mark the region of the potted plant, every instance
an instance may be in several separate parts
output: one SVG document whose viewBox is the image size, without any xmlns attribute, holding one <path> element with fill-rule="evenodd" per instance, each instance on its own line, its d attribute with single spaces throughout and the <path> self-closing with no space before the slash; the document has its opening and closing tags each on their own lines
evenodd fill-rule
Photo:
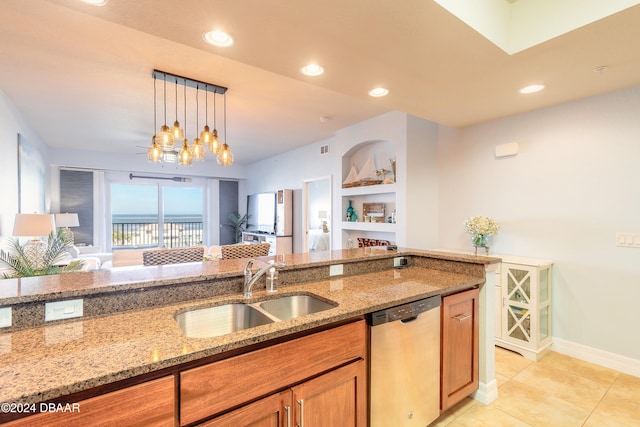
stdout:
<svg viewBox="0 0 640 427">
<path fill-rule="evenodd" d="M 247 228 L 249 224 L 248 222 L 250 215 L 246 214 L 240 216 L 239 212 L 233 212 L 228 215 L 228 219 L 232 222 L 221 224 L 220 227 L 230 227 L 234 230 L 235 243 L 240 243 L 242 240 L 242 234 Z"/>
<path fill-rule="evenodd" d="M 6 279 L 13 278 L 50 275 L 79 270 L 82 266 L 82 260 L 74 260 L 63 266 L 64 261 L 69 258 L 66 250 L 68 242 L 66 241 L 64 230 L 61 228 L 56 231 L 49 234 L 47 241 L 47 245 L 42 258 L 36 263 L 27 254 L 23 245 L 21 245 L 18 239 L 10 239 L 8 251 L 0 250 L 0 269 L 4 270 L 1 277 Z"/>
</svg>

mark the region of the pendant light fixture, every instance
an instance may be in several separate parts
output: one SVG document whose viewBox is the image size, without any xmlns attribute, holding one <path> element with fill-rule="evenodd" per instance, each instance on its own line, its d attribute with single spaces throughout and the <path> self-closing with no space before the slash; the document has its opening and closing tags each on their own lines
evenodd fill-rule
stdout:
<svg viewBox="0 0 640 427">
<path fill-rule="evenodd" d="M 186 134 L 187 119 L 186 118 L 186 84 L 184 87 L 184 121 L 185 125 L 184 136 L 182 143 L 182 146 L 178 154 L 178 164 L 185 166 L 190 166 L 192 163 L 192 157 L 191 152 Z"/>
<path fill-rule="evenodd" d="M 197 135 L 196 136 L 190 149 L 191 155 L 194 160 L 199 161 L 203 161 L 206 153 L 203 145 L 202 145 L 200 140 Z M 199 125 L 198 126 L 199 111 L 199 99 L 198 95 L 199 91 L 199 84 L 196 88 L 196 133 Z"/>
<path fill-rule="evenodd" d="M 205 97 L 205 125 L 200 135 L 201 144 L 204 146 L 209 146 L 212 140 L 213 136 L 208 125 L 208 86 L 206 86 Z"/>
<path fill-rule="evenodd" d="M 217 118 L 216 95 L 220 94 L 225 95 L 224 104 L 224 136 L 226 140 L 226 94 L 227 88 L 210 83 L 199 81 L 161 71 L 153 70 L 154 86 L 154 130 L 157 129 L 157 78 L 161 78 L 164 82 L 163 92 L 164 120 L 165 124 L 160 129 L 152 138 L 151 144 L 147 151 L 148 160 L 155 163 L 177 163 L 181 165 L 191 165 L 193 160 L 204 161 L 207 145 L 212 153 L 216 154 L 217 162 L 227 167 L 233 163 L 233 156 L 227 144 L 220 141 L 216 127 Z M 202 131 L 193 139 L 193 144 L 189 145 L 189 140 L 187 136 L 187 119 L 186 115 L 187 105 L 187 87 L 196 90 L 196 117 L 195 128 L 198 133 L 199 121 L 199 90 L 204 88 L 206 96 L 205 101 L 205 125 Z M 166 126 L 167 104 L 167 98 L 166 85 L 167 81 L 175 84 L 175 99 L 176 117 L 173 128 Z M 183 85 L 184 91 L 184 125 L 181 129 L 178 117 L 178 85 Z M 208 92 L 214 92 L 214 129 L 211 133 L 208 123 L 208 96 Z"/>
<path fill-rule="evenodd" d="M 152 137 L 152 143 L 147 153 L 148 157 L 148 160 L 154 163 L 159 163 L 161 160 L 162 152 L 161 148 L 156 140 L 156 136 L 155 133 Z M 157 125 L 156 110 L 156 76 L 154 75 L 154 124 L 153 129 L 154 127 L 154 133 Z"/>
<path fill-rule="evenodd" d="M 218 133 L 216 127 L 216 119 L 217 115 L 216 102 L 216 96 L 218 92 L 214 91 L 214 127 L 211 140 L 209 142 L 209 146 L 210 152 L 216 155 L 220 151 L 221 145 L 218 137 Z"/>
<path fill-rule="evenodd" d="M 172 130 L 172 135 L 174 139 L 174 143 L 179 142 L 184 138 L 184 131 L 180 128 L 180 124 L 178 120 L 178 103 L 177 99 L 178 97 L 177 93 L 178 87 L 178 80 L 176 77 L 175 82 L 175 108 L 176 118 Z"/>
<path fill-rule="evenodd" d="M 223 143 L 220 151 L 217 155 L 217 160 L 218 164 L 225 166 L 230 166 L 233 164 L 234 158 L 232 153 L 227 143 L 227 135 L 226 112 L 226 91 L 224 97 L 224 143 Z"/>
<path fill-rule="evenodd" d="M 164 88 L 163 92 L 164 100 L 164 123 L 162 127 L 161 125 L 160 131 L 157 135 L 157 141 L 164 151 L 173 149 L 175 142 L 170 128 L 166 124 L 166 78 L 164 81 Z"/>
</svg>

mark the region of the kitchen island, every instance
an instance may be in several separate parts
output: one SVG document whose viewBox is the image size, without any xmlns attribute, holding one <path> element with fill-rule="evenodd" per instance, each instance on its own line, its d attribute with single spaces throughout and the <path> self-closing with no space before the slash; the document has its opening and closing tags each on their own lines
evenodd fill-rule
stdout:
<svg viewBox="0 0 640 427">
<path fill-rule="evenodd" d="M 157 267 L 127 268 L 26 279 L 0 280 L 0 307 L 13 307 L 14 326 L 0 331 L 0 402 L 26 404 L 53 401 L 70 403 L 68 396 L 89 396 L 135 384 L 138 378 L 147 380 L 210 360 L 220 359 L 226 354 L 237 353 L 288 337 L 361 318 L 367 313 L 434 295 L 445 295 L 485 284 L 485 266 L 498 263 L 500 259 L 404 249 L 389 252 L 385 249 L 364 248 L 348 250 L 287 255 L 284 259 L 286 265 L 280 269 L 280 295 L 314 295 L 336 306 L 328 310 L 209 338 L 186 338 L 175 320 L 176 314 L 189 310 L 229 303 L 251 303 L 269 298 L 263 288 L 257 288 L 250 299 L 242 297 L 242 270 L 246 260 L 226 260 Z M 44 303 L 79 298 L 85 301 L 84 317 L 77 319 L 49 322 L 42 321 Z M 330 265 L 343 264 L 343 275 L 329 276 Z M 407 268 L 395 269 L 393 260 L 403 256 L 408 262 Z M 11 419 L 16 414 L 1 414 L 0 421 Z"/>
</svg>

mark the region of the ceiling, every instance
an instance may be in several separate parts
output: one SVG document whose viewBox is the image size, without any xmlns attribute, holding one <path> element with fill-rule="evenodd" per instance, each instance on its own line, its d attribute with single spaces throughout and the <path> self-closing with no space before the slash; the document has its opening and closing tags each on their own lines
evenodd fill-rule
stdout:
<svg viewBox="0 0 640 427">
<path fill-rule="evenodd" d="M 227 94 L 227 140 L 239 164 L 246 164 L 333 136 L 336 130 L 395 109 L 452 127 L 461 127 L 640 84 L 640 6 L 634 6 L 510 56 L 432 0 L 349 0 L 135 0 L 110 0 L 105 7 L 94 7 L 76 0 L 3 0 L 0 18 L 0 87 L 49 146 L 115 152 L 144 153 L 154 131 L 152 69 L 157 69 L 230 88 Z M 218 28 L 231 33 L 236 43 L 230 48 L 218 48 L 204 43 L 202 33 Z M 326 69 L 321 77 L 306 77 L 299 72 L 301 66 L 315 61 Z M 517 90 L 531 83 L 545 83 L 546 90 L 526 97 Z M 168 87 L 167 123 L 175 120 L 174 87 Z M 189 101 L 187 132 L 192 140 L 195 126 L 195 101 Z M 367 91 L 377 86 L 385 86 L 391 91 L 385 98 L 370 98 Z M 221 98 L 217 98 L 217 129 L 222 129 Z M 209 98 L 209 126 L 213 123 L 212 98 Z M 200 103 L 200 128 L 204 123 L 204 103 Z M 165 120 L 160 106 L 157 127 Z M 595 67 L 608 66 L 606 72 L 594 72 Z"/>
</svg>

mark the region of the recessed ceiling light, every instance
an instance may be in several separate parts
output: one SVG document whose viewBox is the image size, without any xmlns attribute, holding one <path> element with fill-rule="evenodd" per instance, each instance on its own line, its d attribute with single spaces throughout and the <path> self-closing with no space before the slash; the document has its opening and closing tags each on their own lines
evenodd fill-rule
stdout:
<svg viewBox="0 0 640 427">
<path fill-rule="evenodd" d="M 601 66 L 595 67 L 593 71 L 600 74 L 605 72 L 608 68 L 608 66 L 605 65 Z"/>
<path fill-rule="evenodd" d="M 533 85 L 527 86 L 520 89 L 519 92 L 522 94 L 529 94 L 541 91 L 545 88 L 545 85 L 539 84 L 535 84 Z"/>
<path fill-rule="evenodd" d="M 389 90 L 385 88 L 381 87 L 377 87 L 369 91 L 369 95 L 373 97 L 379 97 L 386 96 L 389 92 Z"/>
<path fill-rule="evenodd" d="M 223 31 L 219 30 L 213 30 L 205 33 L 203 37 L 206 42 L 213 45 L 220 47 L 227 47 L 232 45 L 234 41 L 232 37 L 227 33 Z"/>
<path fill-rule="evenodd" d="M 107 4 L 108 0 L 82 0 L 83 2 L 96 6 L 103 6 Z"/>
<path fill-rule="evenodd" d="M 323 74 L 324 70 L 322 67 L 316 64 L 308 64 L 301 68 L 301 72 L 306 75 L 311 76 L 317 76 Z"/>
</svg>

